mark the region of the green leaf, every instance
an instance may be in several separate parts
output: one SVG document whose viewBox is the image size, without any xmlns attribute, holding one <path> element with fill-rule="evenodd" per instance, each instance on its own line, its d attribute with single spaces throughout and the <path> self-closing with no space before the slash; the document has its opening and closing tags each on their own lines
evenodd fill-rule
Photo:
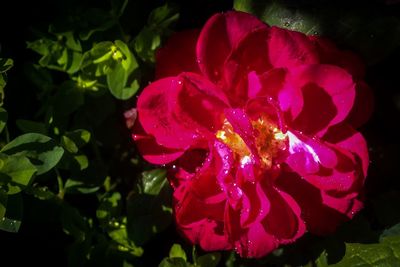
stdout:
<svg viewBox="0 0 400 267">
<path fill-rule="evenodd" d="M 0 184 L 3 188 L 9 195 L 18 193 L 22 190 L 29 185 L 37 169 L 24 155 L 11 155 L 11 156 L 1 153 L 0 154 L 0 160 L 1 164 L 0 171 Z"/>
<path fill-rule="evenodd" d="M 172 24 L 178 20 L 179 14 L 175 8 L 169 4 L 166 4 L 153 10 L 149 16 L 148 20 L 148 24 L 144 27 L 142 29 L 133 41 L 133 47 L 138 56 L 143 60 L 147 62 L 155 62 L 155 51 L 160 47 L 162 38 L 167 36 L 171 33 L 170 28 Z"/>
<path fill-rule="evenodd" d="M 37 133 L 46 135 L 47 133 L 47 129 L 45 124 L 41 122 L 39 122 L 28 120 L 18 119 L 20 120 L 16 120 L 16 124 L 19 129 L 25 133 Z"/>
<path fill-rule="evenodd" d="M 69 152 L 74 154 L 78 152 L 79 148 L 80 148 L 89 142 L 91 135 L 89 131 L 83 129 L 79 129 L 69 132 L 65 133 L 61 138 L 63 147 Z"/>
<path fill-rule="evenodd" d="M 112 218 L 118 217 L 121 211 L 121 206 L 122 202 L 121 195 L 119 192 L 110 192 L 105 195 L 101 200 L 100 204 L 96 212 L 96 216 L 99 220 L 104 225 L 109 222 Z"/>
<path fill-rule="evenodd" d="M 172 212 L 171 205 L 171 189 L 169 185 L 165 180 L 165 173 L 161 171 L 156 171 L 157 175 L 150 176 L 145 174 L 147 182 L 144 182 L 143 187 L 143 191 L 149 193 L 133 193 L 129 195 L 127 206 L 128 204 L 128 230 L 130 238 L 135 242 L 135 244 L 141 245 L 147 242 L 156 234 L 166 229 L 172 221 L 171 212 Z"/>
<path fill-rule="evenodd" d="M 0 230 L 7 231 L 7 232 L 16 233 L 18 232 L 21 225 L 21 221 L 23 212 L 23 203 L 22 199 L 21 194 L 15 194 L 13 195 L 9 195 L 8 197 L 7 204 L 7 208 L 6 212 L 4 216 L 0 221 Z"/>
<path fill-rule="evenodd" d="M 327 252 L 324 250 L 321 254 L 317 259 L 315 262 L 316 266 L 319 267 L 327 267 L 329 266 L 328 261 Z"/>
<path fill-rule="evenodd" d="M 400 236 L 390 237 L 384 238 L 382 242 L 378 244 L 368 244 L 346 243 L 346 253 L 342 260 L 336 264 L 330 265 L 335 267 L 356 266 L 370 267 L 377 266 L 397 266 L 400 264 L 400 260 L 399 256 L 400 252 Z"/>
<path fill-rule="evenodd" d="M 39 39 L 32 42 L 27 42 L 27 48 L 30 49 L 43 56 L 48 56 L 50 52 L 50 48 L 54 43 L 55 42 L 51 40 L 46 38 L 43 39 Z"/>
<path fill-rule="evenodd" d="M 140 257 L 143 253 L 143 249 L 142 248 L 135 245 L 128 237 L 127 231 L 125 226 L 123 223 L 119 229 L 113 230 L 108 233 L 112 240 L 114 240 L 118 245 L 118 250 L 123 252 L 127 252 L 133 255 L 134 256 Z"/>
<path fill-rule="evenodd" d="M 112 52 L 113 43 L 109 41 L 106 41 L 95 44 L 92 49 L 84 53 L 81 68 L 86 74 L 86 75 L 98 77 L 106 74 L 111 71 L 112 59 L 113 50 Z"/>
<path fill-rule="evenodd" d="M 0 73 L 4 73 L 11 69 L 13 67 L 13 63 L 14 64 L 12 59 L 6 58 L 0 58 Z"/>
<path fill-rule="evenodd" d="M 117 40 L 116 39 L 115 44 L 125 57 L 122 61 L 122 65 L 123 67 L 126 71 L 128 76 L 132 73 L 132 71 L 138 68 L 138 64 L 134 56 L 125 43 L 119 40 Z"/>
<path fill-rule="evenodd" d="M 182 258 L 185 262 L 187 261 L 187 257 L 185 252 L 179 244 L 173 244 L 169 252 L 169 257 L 172 258 Z"/>
<path fill-rule="evenodd" d="M 400 236 L 400 223 L 397 224 L 388 229 L 384 230 L 382 234 L 380 235 L 380 239 L 382 242 L 385 237 L 394 236 Z"/>
<path fill-rule="evenodd" d="M 204 255 L 197 258 L 196 262 L 196 266 L 203 267 L 216 267 L 218 264 L 221 258 L 221 254 L 216 252 L 212 253 L 209 253 Z"/>
<path fill-rule="evenodd" d="M 162 262 L 159 265 L 159 267 L 189 267 L 192 265 L 184 261 L 184 259 L 180 258 L 164 258 Z"/>
<path fill-rule="evenodd" d="M 6 59 L 0 58 L 0 106 L 4 105 L 3 104 L 4 96 L 4 87 L 6 86 L 7 78 L 6 71 L 8 71 L 13 65 L 13 60 L 11 59 Z"/>
<path fill-rule="evenodd" d="M 8 114 L 6 110 L 1 107 L 0 108 L 0 133 L 1 133 L 6 125 L 8 117 Z"/>
<path fill-rule="evenodd" d="M 155 169 L 150 171 L 146 171 L 142 173 L 142 180 L 141 178 L 143 192 L 146 194 L 153 195 L 157 196 L 160 192 L 161 190 L 167 182 L 166 177 L 166 173 L 167 173 L 165 169 Z"/>
<path fill-rule="evenodd" d="M 124 100 L 128 99 L 133 96 L 136 92 L 135 88 L 127 87 L 125 87 L 128 77 L 128 75 L 122 64 L 123 63 L 117 63 L 116 67 L 109 73 L 107 75 L 107 83 L 109 88 L 112 95 L 118 99 Z"/>
<path fill-rule="evenodd" d="M 1 152 L 10 155 L 17 155 L 24 156 L 28 157 L 37 169 L 37 174 L 39 175 L 44 173 L 48 171 L 56 165 L 60 160 L 64 152 L 63 148 L 55 143 L 53 139 L 44 135 L 35 133 L 29 133 L 20 136 L 16 138 L 2 148 Z"/>
<path fill-rule="evenodd" d="M 284 2 L 274 1 L 248 0 L 234 0 L 234 9 L 256 15 L 269 25 L 273 25 L 305 33 L 306 34 L 316 34 L 322 32 L 318 18 L 311 11 L 310 13 L 300 9 L 297 6 L 293 7 L 286 6 Z"/>
<path fill-rule="evenodd" d="M 6 192 L 2 189 L 0 187 L 0 220 L 3 219 L 4 216 L 6 212 L 8 196 Z"/>
<path fill-rule="evenodd" d="M 161 34 L 148 27 L 145 26 L 141 31 L 136 37 L 133 44 L 134 49 L 138 56 L 143 60 L 147 62 L 155 62 L 155 51 L 160 47 L 161 43 Z"/>
<path fill-rule="evenodd" d="M 154 26 L 164 29 L 168 28 L 171 24 L 177 21 L 179 17 L 179 14 L 176 7 L 172 5 L 168 3 L 155 9 L 150 13 L 148 20 L 148 24 Z"/>
<path fill-rule="evenodd" d="M 57 196 L 46 187 L 40 187 L 32 186 L 28 188 L 23 192 L 32 195 L 37 198 L 41 200 L 48 200 L 53 199 Z"/>
<path fill-rule="evenodd" d="M 90 194 L 96 192 L 100 189 L 100 186 L 94 185 L 80 181 L 71 179 L 67 179 L 67 180 L 64 186 L 64 189 L 66 193 L 71 193 Z"/>
</svg>

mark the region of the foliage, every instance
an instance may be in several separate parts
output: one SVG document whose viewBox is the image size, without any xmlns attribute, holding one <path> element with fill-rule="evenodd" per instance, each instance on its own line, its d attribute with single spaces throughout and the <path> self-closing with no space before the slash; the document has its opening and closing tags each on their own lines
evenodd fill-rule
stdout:
<svg viewBox="0 0 400 267">
<path fill-rule="evenodd" d="M 324 1 L 263 1 L 233 0 L 233 8 L 256 14 L 268 23 L 311 34 L 318 34 L 334 39 L 340 46 L 357 51 L 368 64 L 367 75 L 368 83 L 375 89 L 377 110 L 371 122 L 362 129 L 371 145 L 371 166 L 366 187 L 365 210 L 353 220 L 343 225 L 329 237 L 318 237 L 308 234 L 296 243 L 282 247 L 263 259 L 241 259 L 232 252 L 204 253 L 186 243 L 175 231 L 171 214 L 172 190 L 166 179 L 166 171 L 147 164 L 139 156 L 124 122 L 123 113 L 135 105 L 135 95 L 153 79 L 155 53 L 173 31 L 200 26 L 196 14 L 201 13 L 205 18 L 215 12 L 232 9 L 232 3 L 228 1 L 217 4 L 211 1 L 197 1 L 192 10 L 184 3 L 118 0 L 102 1 L 73 1 L 41 4 L 23 17 L 27 33 L 15 39 L 1 32 L 0 77 L 0 237 L 5 245 L 4 262 L 11 258 L 16 265 L 25 258 L 44 266 L 46 256 L 50 266 L 231 266 L 395 266 L 400 264 L 400 212 L 398 204 L 400 192 L 398 178 L 398 130 L 394 129 L 393 119 L 400 116 L 400 95 L 392 88 L 397 88 L 397 68 L 390 63 L 399 64 L 400 22 L 395 12 L 399 11 L 399 5 L 390 1 L 378 1 L 374 4 L 351 5 L 341 1 L 328 4 Z M 55 264 L 49 260 L 52 253 L 63 256 Z M 21 257 L 11 257 L 17 250 Z M 47 236 L 51 244 L 43 243 Z M 49 4 L 50 11 L 42 7 Z"/>
</svg>

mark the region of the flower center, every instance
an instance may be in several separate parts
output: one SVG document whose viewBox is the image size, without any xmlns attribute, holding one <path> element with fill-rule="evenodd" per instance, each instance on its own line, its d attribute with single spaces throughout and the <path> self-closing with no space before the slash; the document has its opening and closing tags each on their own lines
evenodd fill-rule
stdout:
<svg viewBox="0 0 400 267">
<path fill-rule="evenodd" d="M 287 146 L 287 134 L 282 132 L 277 126 L 277 125 L 267 118 L 260 117 L 259 119 L 251 122 L 254 132 L 255 143 L 259 157 L 260 157 L 262 166 L 268 169 L 272 167 L 281 151 L 285 151 Z M 225 118 L 222 128 L 216 134 L 217 139 L 218 139 L 229 147 L 234 153 L 236 158 L 241 162 L 251 157 L 251 152 L 250 150 L 240 135 L 234 131 L 233 126 Z"/>
</svg>

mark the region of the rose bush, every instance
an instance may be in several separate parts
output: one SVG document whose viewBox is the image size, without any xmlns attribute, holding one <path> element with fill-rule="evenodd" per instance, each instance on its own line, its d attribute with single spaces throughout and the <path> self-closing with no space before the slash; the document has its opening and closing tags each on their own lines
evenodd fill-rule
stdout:
<svg viewBox="0 0 400 267">
<path fill-rule="evenodd" d="M 281 245 L 295 241 L 307 231 L 320 235 L 332 233 L 340 223 L 354 216 L 362 207 L 362 190 L 368 167 L 368 153 L 365 139 L 355 129 L 368 119 L 371 108 L 369 90 L 363 79 L 364 72 L 363 65 L 357 57 L 348 51 L 341 51 L 328 41 L 321 38 L 266 25 L 255 17 L 245 13 L 233 11 L 211 17 L 201 31 L 195 30 L 176 33 L 157 54 L 156 71 L 157 80 L 146 87 L 137 100 L 137 119 L 132 134 L 143 157 L 153 164 L 166 165 L 169 169 L 169 180 L 174 189 L 174 215 L 179 231 L 194 244 L 198 244 L 205 250 L 235 250 L 243 257 L 262 257 Z"/>
</svg>

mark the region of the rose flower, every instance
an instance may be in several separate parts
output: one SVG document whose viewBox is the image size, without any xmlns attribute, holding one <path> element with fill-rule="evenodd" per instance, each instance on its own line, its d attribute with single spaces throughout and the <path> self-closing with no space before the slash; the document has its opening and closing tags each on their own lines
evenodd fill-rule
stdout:
<svg viewBox="0 0 400 267">
<path fill-rule="evenodd" d="M 255 17 L 245 13 L 233 11 L 211 17 L 201 31 L 194 30 L 175 33 L 157 54 L 156 67 L 156 80 L 144 89 L 137 101 L 137 118 L 132 135 L 143 157 L 151 163 L 165 166 L 170 169 L 168 178 L 174 190 L 174 216 L 179 232 L 193 244 L 198 244 L 205 250 L 234 250 L 243 257 L 263 257 L 281 245 L 293 242 L 307 231 L 321 235 L 332 233 L 340 223 L 353 217 L 362 207 L 362 190 L 369 162 L 366 142 L 360 133 L 354 130 L 368 118 L 371 110 L 369 88 L 362 80 L 364 73 L 363 65 L 357 57 L 348 51 L 340 51 L 330 42 L 321 38 L 267 25 Z"/>
</svg>

